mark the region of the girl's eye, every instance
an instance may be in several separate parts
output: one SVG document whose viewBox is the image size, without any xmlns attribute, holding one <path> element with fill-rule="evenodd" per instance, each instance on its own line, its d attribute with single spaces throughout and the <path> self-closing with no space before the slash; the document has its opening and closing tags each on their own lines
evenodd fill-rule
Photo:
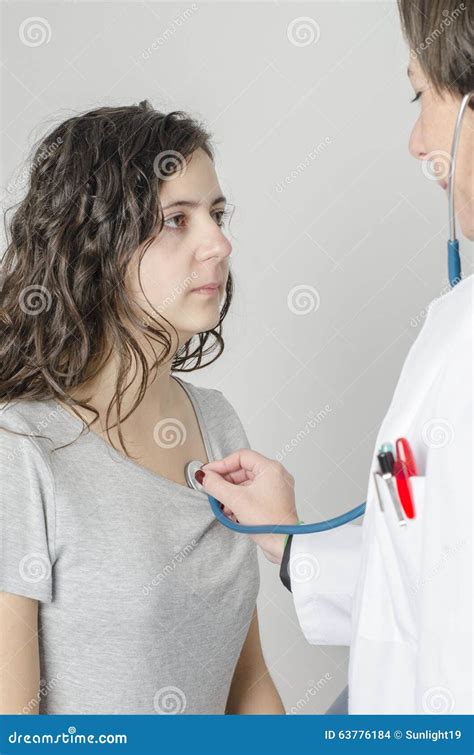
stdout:
<svg viewBox="0 0 474 755">
<path fill-rule="evenodd" d="M 232 216 L 232 210 L 217 210 L 214 215 L 216 222 L 219 227 L 224 228 Z M 185 226 L 181 224 L 181 220 L 185 220 L 185 214 L 179 214 L 165 220 L 164 225 L 172 230 L 180 230 Z M 179 225 L 168 225 L 171 223 L 175 223 L 179 223 Z"/>
<path fill-rule="evenodd" d="M 176 230 L 180 229 L 174 226 L 169 226 L 168 224 L 179 220 L 180 219 L 184 218 L 184 214 L 180 214 L 167 219 L 164 222 L 164 226 L 171 228 L 172 230 Z"/>
<path fill-rule="evenodd" d="M 412 103 L 415 102 L 421 97 L 422 93 L 423 92 L 419 91 L 415 94 L 417 95 L 411 100 Z"/>
</svg>

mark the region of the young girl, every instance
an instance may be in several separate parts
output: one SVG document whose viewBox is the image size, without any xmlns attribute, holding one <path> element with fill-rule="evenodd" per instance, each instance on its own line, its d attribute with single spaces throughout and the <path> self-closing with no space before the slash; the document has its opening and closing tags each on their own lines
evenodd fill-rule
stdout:
<svg viewBox="0 0 474 755">
<path fill-rule="evenodd" d="M 220 390 L 198 388 L 172 374 L 203 368 L 223 352 L 222 323 L 232 301 L 231 244 L 225 232 L 229 211 L 217 180 L 209 134 L 183 112 L 159 113 L 146 100 L 137 106 L 98 109 L 65 121 L 47 136 L 35 151 L 27 193 L 9 223 L 11 238 L 3 259 L 0 301 L 0 626 L 0 713 L 95 714 L 156 714 L 285 713 L 261 652 L 255 605 L 259 584 L 256 544 L 218 525 L 205 495 L 187 487 L 183 469 L 189 460 L 211 461 L 249 444 L 238 416 Z"/>
</svg>

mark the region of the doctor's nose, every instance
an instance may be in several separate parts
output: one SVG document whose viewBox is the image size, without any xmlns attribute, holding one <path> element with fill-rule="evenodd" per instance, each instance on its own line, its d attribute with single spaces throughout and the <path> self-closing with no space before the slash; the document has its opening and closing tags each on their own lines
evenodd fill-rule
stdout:
<svg viewBox="0 0 474 755">
<path fill-rule="evenodd" d="M 419 160 L 427 160 L 427 154 L 422 133 L 421 121 L 420 117 L 415 124 L 411 133 L 409 143 L 409 150 L 412 156 Z"/>
</svg>

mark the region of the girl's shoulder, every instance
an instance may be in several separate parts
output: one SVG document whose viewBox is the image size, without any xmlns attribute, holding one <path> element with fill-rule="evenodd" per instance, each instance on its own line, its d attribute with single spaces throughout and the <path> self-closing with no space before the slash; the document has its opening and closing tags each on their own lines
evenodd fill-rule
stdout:
<svg viewBox="0 0 474 755">
<path fill-rule="evenodd" d="M 48 401 L 25 399 L 15 399 L 7 402 L 0 402 L 0 447 L 5 451 L 15 451 L 21 444 L 24 448 L 26 444 L 31 448 L 35 447 L 47 461 L 52 447 L 52 439 L 48 434 L 47 429 L 53 425 L 53 417 L 55 410 Z"/>
</svg>

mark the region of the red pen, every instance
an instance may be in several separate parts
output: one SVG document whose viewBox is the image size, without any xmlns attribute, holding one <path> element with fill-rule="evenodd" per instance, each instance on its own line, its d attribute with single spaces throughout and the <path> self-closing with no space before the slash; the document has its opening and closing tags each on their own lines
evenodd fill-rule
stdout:
<svg viewBox="0 0 474 755">
<path fill-rule="evenodd" d="M 415 517 L 415 512 L 413 500 L 409 484 L 409 477 L 417 475 L 417 470 L 412 450 L 408 442 L 405 438 L 399 438 L 396 442 L 397 457 L 394 463 L 393 474 L 395 478 L 400 501 L 407 518 L 411 519 Z"/>
<path fill-rule="evenodd" d="M 406 438 L 399 438 L 396 442 L 396 452 L 398 459 L 406 465 L 408 476 L 415 476 L 418 474 L 415 462 L 413 453 L 409 443 Z"/>
</svg>

